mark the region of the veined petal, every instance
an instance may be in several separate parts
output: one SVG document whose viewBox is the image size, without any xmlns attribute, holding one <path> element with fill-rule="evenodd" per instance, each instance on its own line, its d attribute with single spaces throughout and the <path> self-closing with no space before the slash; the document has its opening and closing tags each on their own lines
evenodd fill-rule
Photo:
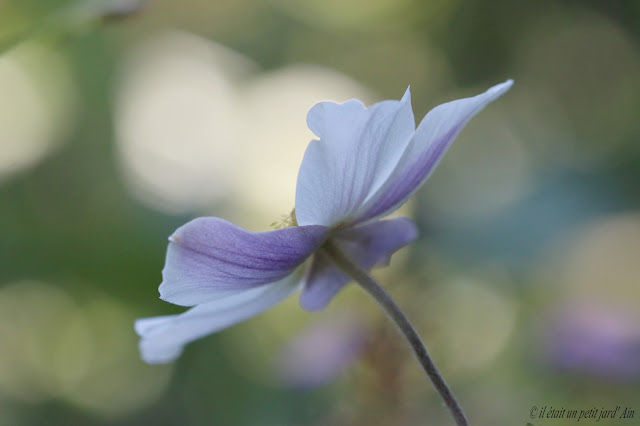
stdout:
<svg viewBox="0 0 640 426">
<path fill-rule="evenodd" d="M 415 225 L 410 219 L 401 217 L 392 219 L 372 222 L 358 226 L 347 228 L 332 237 L 334 242 L 338 244 L 350 258 L 363 268 L 368 270 L 376 266 L 383 266 L 388 264 L 392 254 L 404 246 L 416 239 L 418 234 Z M 300 298 L 300 303 L 303 308 L 313 311 L 324 308 L 335 294 L 346 284 L 350 281 L 349 277 L 333 265 L 324 252 L 320 251 L 315 254 L 307 275 L 304 288 Z"/>
<path fill-rule="evenodd" d="M 383 101 L 366 108 L 358 101 L 352 100 L 342 104 L 324 102 L 314 105 L 307 115 L 308 127 L 320 138 L 310 142 L 303 159 L 297 180 L 296 197 L 296 214 L 299 225 L 318 224 L 328 226 L 354 219 L 362 214 L 363 202 L 380 188 L 394 169 L 415 130 L 415 123 L 411 106 L 409 88 L 401 101 Z"/>
<path fill-rule="evenodd" d="M 135 323 L 135 330 L 142 337 L 139 345 L 142 359 L 149 363 L 167 363 L 177 358 L 182 351 L 185 344 L 240 322 L 260 313 L 286 298 L 298 287 L 300 274 L 294 273 L 276 282 L 258 287 L 244 290 L 238 293 L 196 306 L 181 314 L 138 319 Z"/>
<path fill-rule="evenodd" d="M 401 206 L 422 184 L 427 179 L 457 135 L 471 118 L 480 111 L 488 104 L 506 92 L 514 84 L 511 79 L 503 83 L 490 88 L 485 92 L 477 96 L 458 100 L 439 105 L 430 111 L 421 122 L 395 169 L 386 182 L 377 192 L 366 201 L 366 212 L 359 220 L 365 220 L 386 215 Z"/>
<path fill-rule="evenodd" d="M 179 228 L 170 239 L 163 275 L 163 281 L 159 288 L 161 299 L 178 305 L 189 306 L 210 302 L 221 297 L 230 296 L 246 289 L 276 281 L 288 275 L 308 257 L 325 240 L 327 229 L 321 226 L 310 226 L 290 227 L 263 232 L 250 232 L 219 218 L 209 217 L 196 219 Z"/>
</svg>

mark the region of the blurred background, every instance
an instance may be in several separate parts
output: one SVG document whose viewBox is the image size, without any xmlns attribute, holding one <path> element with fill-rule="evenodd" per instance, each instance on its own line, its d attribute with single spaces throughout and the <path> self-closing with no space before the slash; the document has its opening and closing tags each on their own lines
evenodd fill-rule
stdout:
<svg viewBox="0 0 640 426">
<path fill-rule="evenodd" d="M 432 387 L 389 321 L 358 288 L 346 288 L 323 313 L 305 313 L 294 297 L 265 314 L 188 346 L 183 356 L 171 365 L 149 366 L 139 360 L 134 318 L 182 312 L 182 308 L 160 301 L 157 292 L 168 236 L 189 218 L 205 215 L 221 216 L 251 230 L 265 230 L 293 208 L 297 170 L 311 134 L 305 123 L 306 110 L 317 101 L 359 98 L 368 103 L 401 96 L 410 84 L 417 121 L 438 102 L 474 95 L 507 78 L 515 78 L 514 88 L 475 118 L 459 137 L 434 175 L 403 212 L 416 220 L 422 237 L 376 274 L 414 322 L 474 425 L 550 424 L 551 420 L 530 420 L 532 406 L 574 409 L 633 407 L 636 420 L 616 424 L 635 424 L 640 416 L 640 96 L 639 1 L 332 0 L 88 1 L 0 0 L 0 425 L 443 425 L 452 423 Z"/>
</svg>

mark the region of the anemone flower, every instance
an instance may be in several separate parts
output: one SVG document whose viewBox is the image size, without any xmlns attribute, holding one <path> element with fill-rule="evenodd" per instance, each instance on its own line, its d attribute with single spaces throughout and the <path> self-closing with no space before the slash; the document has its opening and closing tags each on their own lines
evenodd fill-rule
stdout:
<svg viewBox="0 0 640 426">
<path fill-rule="evenodd" d="M 249 232 L 217 217 L 198 218 L 182 226 L 170 237 L 160 291 L 162 300 L 192 308 L 182 314 L 139 319 L 134 326 L 141 339 L 140 346 L 142 358 L 149 363 L 169 362 L 179 356 L 185 344 L 251 317 L 271 307 L 302 286 L 300 304 L 307 310 L 322 309 L 340 289 L 352 279 L 371 293 L 398 325 L 409 341 L 428 374 L 449 406 L 456 405 L 446 386 L 433 366 L 419 337 L 403 314 L 384 291 L 367 273 L 372 267 L 386 264 L 393 253 L 416 238 L 417 232 L 414 223 L 407 218 L 381 219 L 401 206 L 426 180 L 464 125 L 486 105 L 506 92 L 513 83 L 509 79 L 479 95 L 442 104 L 430 111 L 416 128 L 408 89 L 400 101 L 386 100 L 367 107 L 355 99 L 344 103 L 322 102 L 312 107 L 307 116 L 307 125 L 319 139 L 312 140 L 306 150 L 298 175 L 294 211 L 281 228 L 263 232 Z M 462 415 L 457 424 L 467 424 Z"/>
<path fill-rule="evenodd" d="M 274 364 L 277 381 L 284 387 L 305 389 L 317 387 L 323 385 L 338 375 L 350 363 L 365 351 L 368 342 L 366 337 L 369 331 L 362 320 L 351 312 L 334 312 L 329 316 L 325 316 L 310 323 L 284 345 Z"/>
<path fill-rule="evenodd" d="M 552 318 L 544 326 L 543 344 L 545 360 L 554 368 L 582 376 L 587 375 L 611 381 L 630 382 L 640 378 L 640 323 L 636 314 L 593 303 L 581 303 L 583 304 L 561 305 L 559 310 L 548 317 Z"/>
</svg>

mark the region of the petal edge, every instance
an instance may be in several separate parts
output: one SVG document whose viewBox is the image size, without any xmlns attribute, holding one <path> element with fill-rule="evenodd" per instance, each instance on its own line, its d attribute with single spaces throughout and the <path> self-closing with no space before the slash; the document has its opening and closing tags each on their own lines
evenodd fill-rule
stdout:
<svg viewBox="0 0 640 426">
<path fill-rule="evenodd" d="M 300 274 L 294 273 L 276 282 L 259 287 L 253 288 L 203 304 L 194 307 L 181 314 L 137 319 L 134 328 L 141 338 L 139 345 L 142 359 L 146 362 L 153 364 L 170 362 L 176 359 L 182 352 L 184 346 L 190 342 L 228 327 L 245 320 L 262 312 L 283 300 L 299 287 Z"/>
</svg>

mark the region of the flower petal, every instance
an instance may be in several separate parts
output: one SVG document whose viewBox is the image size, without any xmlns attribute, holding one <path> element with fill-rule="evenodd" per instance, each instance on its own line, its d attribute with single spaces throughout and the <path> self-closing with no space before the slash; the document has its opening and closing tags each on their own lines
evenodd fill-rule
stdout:
<svg viewBox="0 0 640 426">
<path fill-rule="evenodd" d="M 425 117 L 420 124 L 393 172 L 385 184 L 376 193 L 367 200 L 366 212 L 359 220 L 365 220 L 386 215 L 401 206 L 422 184 L 429 176 L 457 135 L 471 118 L 480 111 L 489 103 L 504 94 L 514 84 L 511 79 L 503 83 L 495 86 L 483 93 L 474 97 L 457 100 L 440 105 L 431 110 Z"/>
<path fill-rule="evenodd" d="M 287 387 L 300 388 L 308 388 L 320 386 L 326 383 L 337 375 L 362 352 L 367 342 L 367 329 L 361 319 L 348 312 L 332 312 L 330 316 L 323 316 L 303 328 L 295 337 L 290 340 L 276 360 L 275 368 L 281 383 Z"/>
<path fill-rule="evenodd" d="M 350 258 L 363 268 L 368 270 L 376 266 L 384 266 L 388 264 L 393 253 L 416 239 L 418 234 L 415 225 L 410 219 L 401 217 L 387 220 L 372 222 L 362 225 L 345 229 L 333 236 L 334 240 Z M 333 265 L 325 253 L 319 250 L 315 255 L 305 281 L 305 285 L 300 298 L 300 303 L 303 308 L 312 311 L 324 308 L 335 294 L 346 284 L 350 281 L 349 277 Z"/>
<path fill-rule="evenodd" d="M 350 278 L 340 270 L 336 268 L 328 257 L 324 252 L 318 251 L 314 256 L 311 264 L 307 272 L 304 287 L 299 299 L 300 306 L 309 311 L 316 311 L 324 308 L 339 290 L 350 281 Z"/>
<path fill-rule="evenodd" d="M 163 275 L 163 281 L 159 288 L 162 299 L 178 305 L 191 306 L 204 303 L 237 293 L 242 290 L 276 281 L 288 275 L 308 257 L 326 238 L 326 228 L 320 226 L 290 227 L 264 232 L 249 232 L 219 218 L 208 217 L 196 219 L 180 227 L 170 239 Z"/>
<path fill-rule="evenodd" d="M 296 214 L 299 225 L 319 224 L 329 226 L 358 217 L 364 200 L 377 191 L 390 175 L 407 145 L 415 129 L 415 124 L 410 99 L 410 93 L 408 88 L 401 101 L 383 101 L 366 108 L 358 101 L 352 100 L 342 104 L 323 102 L 315 105 L 309 112 L 307 118 L 308 126 L 320 139 L 311 141 L 305 153 L 298 176 L 296 192 Z"/>
<path fill-rule="evenodd" d="M 284 299 L 299 287 L 300 273 L 294 273 L 276 282 L 249 289 L 196 306 L 181 314 L 138 319 L 135 323 L 135 330 L 142 337 L 139 345 L 142 359 L 149 363 L 167 363 L 178 357 L 187 343 L 230 326 L 260 313 Z"/>
</svg>

